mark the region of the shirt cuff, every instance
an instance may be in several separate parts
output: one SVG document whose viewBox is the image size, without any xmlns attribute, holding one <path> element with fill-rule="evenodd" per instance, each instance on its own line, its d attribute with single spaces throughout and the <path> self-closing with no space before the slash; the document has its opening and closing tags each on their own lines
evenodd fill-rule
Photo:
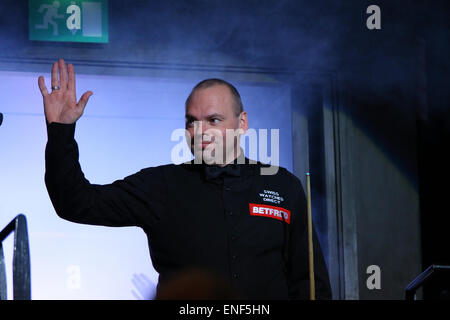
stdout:
<svg viewBox="0 0 450 320">
<path fill-rule="evenodd" d="M 48 142 L 55 143 L 66 143 L 71 140 L 74 139 L 75 129 L 76 123 L 68 124 L 61 123 L 55 122 L 50 123 L 46 122 L 47 126 L 47 128 Z"/>
</svg>

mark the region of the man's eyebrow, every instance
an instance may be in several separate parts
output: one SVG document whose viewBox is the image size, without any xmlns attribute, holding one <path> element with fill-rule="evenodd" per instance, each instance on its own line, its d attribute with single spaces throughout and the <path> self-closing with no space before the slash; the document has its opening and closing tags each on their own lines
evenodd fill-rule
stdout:
<svg viewBox="0 0 450 320">
<path fill-rule="evenodd" d="M 225 117 L 221 114 L 217 113 L 212 113 L 214 114 L 211 114 L 205 117 L 208 119 L 215 118 L 223 118 Z M 198 119 L 194 116 L 190 114 L 186 114 L 185 117 L 187 119 L 192 120 L 196 120 Z"/>
<path fill-rule="evenodd" d="M 193 119 L 196 120 L 196 117 L 192 115 L 188 114 L 186 114 L 185 117 L 187 119 L 191 119 L 189 120 Z"/>
<path fill-rule="evenodd" d="M 223 118 L 225 117 L 221 114 L 217 113 L 213 113 L 213 114 L 207 116 L 207 118 L 211 119 L 212 118 Z"/>
</svg>

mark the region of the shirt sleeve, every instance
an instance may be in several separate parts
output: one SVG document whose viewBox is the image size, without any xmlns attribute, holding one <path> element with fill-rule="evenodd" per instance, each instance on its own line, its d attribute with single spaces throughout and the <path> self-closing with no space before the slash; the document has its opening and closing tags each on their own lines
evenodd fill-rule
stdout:
<svg viewBox="0 0 450 320">
<path fill-rule="evenodd" d="M 309 262 L 308 239 L 307 216 L 307 206 L 305 193 L 300 181 L 296 179 L 296 190 L 298 190 L 298 195 L 291 220 L 291 230 L 289 234 L 288 259 L 288 277 L 289 299 L 302 299 L 306 300 L 310 298 Z M 317 300 L 324 299 L 332 299 L 331 289 L 328 272 L 319 241 L 313 226 L 313 244 L 314 266 L 315 288 L 315 297 Z"/>
<path fill-rule="evenodd" d="M 149 229 L 157 217 L 158 209 L 164 207 L 165 196 L 164 179 L 162 172 L 159 167 L 147 168 L 124 178 L 105 185 L 91 184 L 85 177 L 80 166 L 78 147 L 74 138 L 75 124 L 53 123 L 47 125 L 48 140 L 45 152 L 45 182 L 51 201 L 58 216 L 69 221 L 86 224 L 110 226 L 138 226 Z"/>
</svg>

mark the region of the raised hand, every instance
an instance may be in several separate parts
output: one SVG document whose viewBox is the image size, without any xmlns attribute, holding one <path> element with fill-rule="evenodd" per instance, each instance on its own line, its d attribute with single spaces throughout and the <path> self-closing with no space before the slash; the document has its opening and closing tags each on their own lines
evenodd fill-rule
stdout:
<svg viewBox="0 0 450 320">
<path fill-rule="evenodd" d="M 94 93 L 91 91 L 84 92 L 77 104 L 76 96 L 75 73 L 72 63 L 67 65 L 63 59 L 60 59 L 52 65 L 51 80 L 52 91 L 50 94 L 47 90 L 43 76 L 38 77 L 38 84 L 43 97 L 45 117 L 46 117 L 48 123 L 56 122 L 60 123 L 71 124 L 77 121 L 81 116 L 90 97 Z"/>
</svg>

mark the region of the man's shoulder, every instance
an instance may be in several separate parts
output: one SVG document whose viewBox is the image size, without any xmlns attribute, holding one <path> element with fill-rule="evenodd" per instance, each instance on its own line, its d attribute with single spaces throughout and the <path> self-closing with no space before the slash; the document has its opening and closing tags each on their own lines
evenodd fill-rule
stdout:
<svg viewBox="0 0 450 320">
<path fill-rule="evenodd" d="M 275 176 L 283 178 L 291 179 L 297 181 L 299 181 L 298 177 L 289 171 L 289 170 L 282 166 L 280 166 L 269 164 L 263 163 L 259 161 L 255 162 L 260 168 L 261 172 L 259 173 L 262 175 L 271 176 Z"/>
<path fill-rule="evenodd" d="M 165 174 L 176 174 L 182 172 L 190 171 L 196 167 L 195 165 L 189 161 L 187 162 L 177 164 L 173 163 L 164 164 L 156 166 L 144 168 L 139 171 L 145 174 L 152 174 L 156 173 Z"/>
<path fill-rule="evenodd" d="M 295 190 L 299 188 L 303 189 L 302 183 L 300 179 L 294 174 L 284 167 L 280 166 L 276 166 L 268 164 L 262 163 L 258 161 L 259 170 L 258 174 L 263 177 L 263 179 L 271 180 L 278 183 L 285 185 L 290 186 Z"/>
<path fill-rule="evenodd" d="M 164 165 L 160 165 L 145 167 L 139 170 L 134 174 L 131 176 L 142 176 L 153 175 L 151 176 L 158 175 L 163 175 L 165 170 L 170 170 L 172 166 L 175 166 L 172 164 L 162 164 Z"/>
</svg>

